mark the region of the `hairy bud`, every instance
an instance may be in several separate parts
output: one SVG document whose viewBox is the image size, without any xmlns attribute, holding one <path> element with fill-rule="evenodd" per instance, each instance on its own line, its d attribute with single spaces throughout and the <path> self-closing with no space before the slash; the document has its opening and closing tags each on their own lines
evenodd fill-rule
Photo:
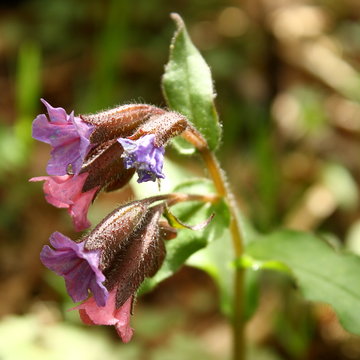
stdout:
<svg viewBox="0 0 360 360">
<path fill-rule="evenodd" d="M 141 222 L 148 209 L 149 203 L 139 200 L 141 201 L 134 201 L 121 206 L 112 212 L 97 225 L 92 232 L 85 237 L 85 249 L 92 250 L 101 249 L 100 268 L 103 269 L 107 267 L 119 250 L 123 248 L 126 244 L 130 235 Z"/>
<path fill-rule="evenodd" d="M 90 140 L 93 144 L 106 142 L 113 139 L 130 136 L 134 132 L 136 128 L 150 118 L 151 116 L 163 114 L 165 111 L 157 107 L 145 104 L 131 104 L 125 105 L 110 110 L 89 115 L 80 115 L 80 117 L 84 122 L 96 126 L 90 137 Z"/>
<path fill-rule="evenodd" d="M 105 271 L 106 280 L 105 285 L 110 291 L 115 287 L 117 288 L 116 301 L 116 307 L 120 307 L 138 288 L 145 278 L 153 276 L 161 266 L 165 257 L 166 252 L 164 243 L 159 234 L 159 226 L 158 222 L 163 211 L 163 204 L 150 208 L 140 225 L 130 236 L 124 248 L 119 251 L 111 264 Z"/>
<path fill-rule="evenodd" d="M 102 144 L 94 148 L 89 154 L 81 170 L 81 173 L 87 172 L 89 174 L 83 186 L 82 192 L 85 192 L 95 187 L 100 186 L 100 189 L 105 189 L 105 191 L 111 191 L 119 189 L 129 182 L 135 171 L 135 169 L 126 169 L 122 157 L 123 151 L 122 147 L 115 139 L 104 144 Z"/>
<path fill-rule="evenodd" d="M 155 134 L 154 145 L 158 147 L 164 146 L 170 139 L 180 134 L 188 128 L 189 122 L 185 117 L 180 114 L 173 112 L 167 112 L 160 115 L 154 115 L 149 118 L 146 122 L 141 125 L 133 135 L 128 138 L 135 140 L 145 135 L 150 134 Z"/>
</svg>

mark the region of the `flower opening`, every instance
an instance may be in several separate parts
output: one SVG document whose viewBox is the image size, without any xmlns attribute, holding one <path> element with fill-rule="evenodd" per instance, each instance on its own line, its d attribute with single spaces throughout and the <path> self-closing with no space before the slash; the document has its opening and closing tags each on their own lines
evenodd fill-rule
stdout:
<svg viewBox="0 0 360 360">
<path fill-rule="evenodd" d="M 69 171 L 69 166 L 71 166 L 71 172 L 78 174 L 85 158 L 92 146 L 89 139 L 91 134 L 94 130 L 94 126 L 86 123 L 79 117 L 75 117 L 73 111 L 69 116 L 63 108 L 54 108 L 43 99 L 40 99 L 46 107 L 48 112 L 48 117 L 44 114 L 38 115 L 33 122 L 32 133 L 34 139 L 50 144 L 53 148 L 51 152 L 51 157 L 47 166 L 47 174 L 56 176 L 66 175 Z"/>
<path fill-rule="evenodd" d="M 135 168 L 139 177 L 137 181 L 139 183 L 149 181 L 154 181 L 158 178 L 164 178 L 165 176 L 162 172 L 164 156 L 165 151 L 164 147 L 158 147 L 154 145 L 155 134 L 150 134 L 141 137 L 136 140 L 131 140 L 127 138 L 119 138 L 118 141 L 124 149 L 123 157 L 125 166 L 127 169 L 131 168 Z"/>
<path fill-rule="evenodd" d="M 127 301 L 120 307 L 116 308 L 115 302 L 116 294 L 116 289 L 113 289 L 109 294 L 107 301 L 104 307 L 99 307 L 94 298 L 95 297 L 91 297 L 81 304 L 71 310 L 79 310 L 80 317 L 83 323 L 90 325 L 111 325 L 115 326 L 117 333 L 125 344 L 130 341 L 133 335 L 133 330 L 130 326 L 131 311 L 133 299 L 133 296 L 129 297 Z"/>
<path fill-rule="evenodd" d="M 99 259 L 100 255 L 98 250 L 85 250 L 83 242 L 77 243 L 57 231 L 50 236 L 50 243 L 53 248 L 48 245 L 44 246 L 40 254 L 40 259 L 44 265 L 57 274 L 64 277 L 67 290 L 74 302 L 84 301 L 88 296 L 88 289 L 93 293 L 95 301 L 98 306 L 105 306 L 108 296 L 108 292 L 106 288 L 102 283 L 105 281 L 105 277 L 99 268 Z"/>
</svg>

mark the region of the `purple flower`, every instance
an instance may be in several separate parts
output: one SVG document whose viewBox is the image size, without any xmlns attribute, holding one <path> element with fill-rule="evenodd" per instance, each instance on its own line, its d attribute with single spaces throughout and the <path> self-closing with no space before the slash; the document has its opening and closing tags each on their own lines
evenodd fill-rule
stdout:
<svg viewBox="0 0 360 360">
<path fill-rule="evenodd" d="M 105 306 L 108 296 L 108 291 L 102 283 L 106 280 L 99 267 L 100 250 L 85 250 L 83 242 L 77 243 L 57 231 L 50 236 L 50 243 L 53 248 L 49 246 L 44 246 L 40 254 L 40 259 L 44 265 L 57 274 L 64 277 L 67 290 L 74 302 L 82 301 L 88 298 L 88 289 L 92 292 L 95 300 L 98 306 Z"/>
<path fill-rule="evenodd" d="M 155 135 L 151 134 L 140 137 L 138 140 L 131 140 L 127 138 L 119 138 L 118 141 L 122 146 L 124 150 L 124 155 L 123 153 L 125 167 L 128 169 L 131 168 L 135 168 L 139 177 L 137 181 L 139 183 L 149 181 L 154 181 L 158 178 L 164 178 L 162 171 L 165 149 L 162 147 L 158 147 L 154 145 L 154 141 Z"/>
<path fill-rule="evenodd" d="M 48 163 L 46 172 L 50 175 L 67 175 L 69 166 L 71 164 L 71 169 L 74 174 L 78 174 L 85 158 L 91 147 L 89 138 L 94 129 L 94 126 L 86 123 L 78 117 L 75 117 L 73 111 L 69 116 L 63 108 L 54 108 L 43 99 L 40 99 L 46 107 L 48 112 L 48 117 L 44 114 L 38 115 L 33 123 L 32 132 L 33 138 L 46 143 L 50 144 L 53 148 L 51 152 L 51 158 Z"/>
</svg>

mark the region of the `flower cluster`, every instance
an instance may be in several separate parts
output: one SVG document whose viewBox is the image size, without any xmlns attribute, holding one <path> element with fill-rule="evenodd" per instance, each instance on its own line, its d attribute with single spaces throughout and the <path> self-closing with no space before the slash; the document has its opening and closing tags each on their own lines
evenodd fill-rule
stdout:
<svg viewBox="0 0 360 360">
<path fill-rule="evenodd" d="M 128 203 L 115 210 L 104 219 L 88 234 L 82 238 L 79 242 L 75 242 L 58 232 L 53 233 L 50 238 L 51 247 L 46 245 L 41 251 L 40 258 L 43 264 L 57 274 L 64 277 L 67 290 L 74 302 L 85 301 L 73 309 L 79 310 L 81 318 L 85 324 L 114 325 L 120 337 L 125 343 L 131 339 L 132 333 L 129 322 L 132 305 L 136 291 L 145 278 L 154 275 L 160 267 L 165 257 L 165 252 L 163 223 L 160 219 L 166 202 L 151 206 L 158 199 L 150 198 Z"/>
<path fill-rule="evenodd" d="M 47 202 L 59 208 L 66 208 L 72 217 L 76 230 L 82 230 L 90 226 L 87 216 L 88 207 L 101 190 L 112 191 L 123 187 L 137 171 L 138 182 L 153 181 L 164 178 L 162 170 L 165 146 L 171 138 L 186 131 L 190 125 L 183 116 L 148 105 L 127 105 L 97 114 L 74 116 L 74 112 L 69 115 L 61 108 L 54 108 L 42 99 L 49 115 L 41 114 L 33 121 L 33 137 L 52 146 L 51 156 L 47 168 L 48 176 L 35 177 L 29 181 L 45 181 L 43 188 Z M 83 303 L 73 308 L 78 310 L 82 321 L 87 324 L 114 325 L 119 335 L 124 342 L 130 341 L 133 331 L 130 326 L 130 316 L 137 289 L 145 278 L 153 276 L 163 263 L 166 253 L 164 241 L 176 237 L 176 229 L 160 217 L 164 212 L 168 213 L 168 206 L 175 204 L 173 194 L 157 196 L 130 202 L 121 206 L 108 215 L 90 232 L 75 241 L 56 231 L 50 236 L 50 244 L 43 247 L 40 256 L 42 263 L 51 270 L 64 278 L 67 290 L 73 301 Z"/>
<path fill-rule="evenodd" d="M 48 116 L 41 114 L 33 122 L 32 134 L 34 138 L 52 146 L 51 157 L 47 166 L 48 176 L 35 177 L 29 181 L 45 181 L 43 188 L 46 200 L 54 206 L 67 209 L 74 222 L 75 230 L 82 231 L 90 226 L 87 216 L 89 206 L 101 190 L 112 191 L 123 187 L 131 178 L 136 171 L 138 175 L 138 182 L 154 181 L 165 177 L 163 173 L 164 147 L 171 138 L 182 133 L 190 126 L 187 120 L 181 115 L 152 106 L 144 104 L 126 105 L 110 110 L 96 114 L 74 116 L 73 111 L 69 116 L 63 108 L 55 108 L 42 100 L 47 109 Z"/>
</svg>

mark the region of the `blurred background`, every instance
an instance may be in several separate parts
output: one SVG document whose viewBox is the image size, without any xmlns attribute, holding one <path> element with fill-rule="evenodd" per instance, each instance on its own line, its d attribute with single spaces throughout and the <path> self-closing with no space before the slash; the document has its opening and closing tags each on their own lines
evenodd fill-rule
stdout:
<svg viewBox="0 0 360 360">
<path fill-rule="evenodd" d="M 231 331 L 225 317 L 220 313 L 216 286 L 205 273 L 187 266 L 138 301 L 132 321 L 136 334 L 130 344 L 122 345 L 112 327 L 85 327 L 80 323 L 77 313 L 66 311 L 73 306 L 65 291 L 63 281 L 46 270 L 39 261 L 39 251 L 55 229 L 76 238 L 66 211 L 54 208 L 45 202 L 40 183 L 27 183 L 30 177 L 44 175 L 50 147 L 31 140 L 31 122 L 38 113 L 45 112 L 38 98 L 43 97 L 51 104 L 76 113 L 88 113 L 130 102 L 144 102 L 165 107 L 160 81 L 168 55 L 169 43 L 175 27 L 168 14 L 178 12 L 184 19 L 193 40 L 211 67 L 217 93 L 216 102 L 225 133 L 219 155 L 244 213 L 259 231 L 267 232 L 279 227 L 316 231 L 335 247 L 345 246 L 350 251 L 360 254 L 360 210 L 358 201 L 360 174 L 360 2 L 356 0 L 172 0 L 99 1 L 71 0 L 1 0 L 0 5 L 0 264 L 0 360 L 37 359 L 138 359 L 142 360 L 227 359 L 231 351 Z M 311 360 L 360 359 L 360 339 L 342 329 L 331 309 L 323 304 L 306 304 L 289 280 L 277 274 L 268 273 L 258 277 L 256 297 L 257 310 L 247 327 L 251 359 L 307 359 Z M 93 223 L 132 195 L 131 187 L 118 192 L 100 195 L 90 214 Z M 170 158 L 196 174 L 202 175 L 199 159 L 184 159 L 168 148 Z"/>
</svg>

